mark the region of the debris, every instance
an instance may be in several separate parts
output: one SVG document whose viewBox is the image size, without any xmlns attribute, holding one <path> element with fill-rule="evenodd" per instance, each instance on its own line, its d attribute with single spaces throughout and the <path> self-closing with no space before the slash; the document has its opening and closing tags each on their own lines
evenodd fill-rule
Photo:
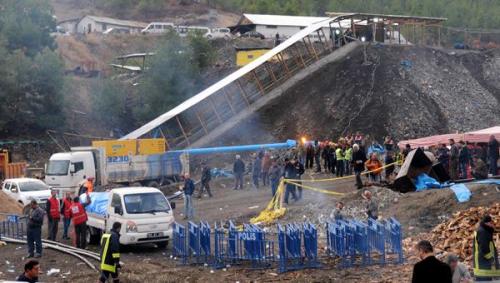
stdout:
<svg viewBox="0 0 500 283">
<path fill-rule="evenodd" d="M 213 274 L 214 272 L 214 270 L 210 270 L 210 273 Z"/>
<path fill-rule="evenodd" d="M 56 275 L 60 273 L 60 269 L 51 268 L 51 269 L 47 271 L 47 276 L 49 276 Z"/>
<path fill-rule="evenodd" d="M 12 273 L 14 273 L 16 271 L 12 269 L 8 269 L 7 272 Z"/>
<path fill-rule="evenodd" d="M 255 209 L 259 208 L 259 205 L 254 206 L 248 207 L 248 209 Z"/>
</svg>

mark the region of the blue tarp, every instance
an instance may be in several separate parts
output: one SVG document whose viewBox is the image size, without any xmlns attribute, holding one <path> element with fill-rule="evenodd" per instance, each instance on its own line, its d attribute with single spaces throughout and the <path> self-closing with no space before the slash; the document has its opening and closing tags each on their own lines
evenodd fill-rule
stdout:
<svg viewBox="0 0 500 283">
<path fill-rule="evenodd" d="M 94 193 L 90 193 L 90 195 L 91 203 L 85 208 L 87 212 L 101 215 L 105 215 L 107 211 L 107 208 L 109 196 L 109 192 L 92 192 Z M 87 202 L 87 198 L 86 194 L 82 194 L 79 198 L 81 203 L 85 203 Z"/>
<path fill-rule="evenodd" d="M 385 150 L 383 146 L 378 144 L 374 144 L 369 147 L 368 146 L 367 154 L 370 155 L 374 152 L 380 154 L 384 154 L 385 152 Z"/>
<path fill-rule="evenodd" d="M 450 188 L 455 194 L 459 202 L 465 202 L 469 201 L 472 194 L 465 184 L 455 184 L 450 187 Z"/>
<path fill-rule="evenodd" d="M 418 176 L 417 176 L 415 184 L 416 190 L 417 192 L 422 191 L 433 188 L 442 188 L 442 185 L 435 179 L 424 173 L 423 173 Z"/>
</svg>

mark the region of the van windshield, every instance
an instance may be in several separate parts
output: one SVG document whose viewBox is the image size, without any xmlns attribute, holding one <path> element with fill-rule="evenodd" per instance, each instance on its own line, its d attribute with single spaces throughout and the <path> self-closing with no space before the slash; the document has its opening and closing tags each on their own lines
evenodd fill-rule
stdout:
<svg viewBox="0 0 500 283">
<path fill-rule="evenodd" d="M 167 212 L 171 209 L 165 197 L 162 193 L 142 193 L 140 194 L 129 194 L 124 196 L 124 200 L 126 212 L 130 214 L 134 214 L 149 213 L 155 214 L 157 212 Z"/>
<path fill-rule="evenodd" d="M 20 190 L 23 192 L 29 192 L 38 191 L 49 190 L 49 186 L 48 186 L 42 182 L 28 181 L 30 182 L 23 182 L 19 183 Z"/>
<path fill-rule="evenodd" d="M 70 161 L 68 160 L 49 160 L 49 163 L 48 163 L 46 175 L 67 175 Z"/>
</svg>

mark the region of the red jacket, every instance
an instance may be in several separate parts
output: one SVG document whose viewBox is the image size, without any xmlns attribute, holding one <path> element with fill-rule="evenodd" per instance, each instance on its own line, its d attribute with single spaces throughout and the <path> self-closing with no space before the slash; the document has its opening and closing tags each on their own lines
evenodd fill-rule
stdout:
<svg viewBox="0 0 500 283">
<path fill-rule="evenodd" d="M 50 208 L 48 212 L 51 219 L 60 219 L 60 204 L 58 199 L 54 197 L 50 197 L 48 200 L 49 206 L 50 204 L 49 208 Z"/>
<path fill-rule="evenodd" d="M 71 205 L 70 217 L 73 219 L 73 224 L 75 225 L 79 225 L 86 222 L 87 220 L 87 216 L 86 212 L 84 208 L 80 202 L 76 202 Z"/>
<path fill-rule="evenodd" d="M 64 218 L 68 219 L 71 218 L 71 209 L 72 201 L 66 198 L 64 199 L 63 200 L 63 204 L 62 213 L 64 217 Z"/>
</svg>

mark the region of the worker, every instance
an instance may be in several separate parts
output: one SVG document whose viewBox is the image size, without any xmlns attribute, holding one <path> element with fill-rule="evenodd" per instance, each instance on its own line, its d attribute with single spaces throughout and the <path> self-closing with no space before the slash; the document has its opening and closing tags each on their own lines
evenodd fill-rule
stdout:
<svg viewBox="0 0 500 283">
<path fill-rule="evenodd" d="M 119 240 L 120 238 L 121 222 L 114 222 L 110 231 L 110 233 L 103 234 L 101 241 L 101 273 L 99 281 L 103 283 L 108 281 L 110 275 L 114 283 L 119 283 L 119 275 L 118 271 L 121 267 L 120 262 L 120 244 Z"/>
<path fill-rule="evenodd" d="M 421 260 L 420 262 L 416 263 L 413 269 L 412 283 L 452 283 L 452 275 L 451 268 L 447 264 L 442 262 L 435 257 L 433 252 L 433 248 L 430 242 L 426 240 L 422 240 L 416 245 L 415 249 L 418 256 Z"/>
<path fill-rule="evenodd" d="M 211 199 L 212 195 L 210 188 L 211 174 L 211 168 L 205 163 L 207 162 L 202 162 L 201 165 L 202 165 L 201 182 L 201 186 L 199 192 L 198 198 L 200 199 L 201 198 L 204 191 L 206 190 L 206 191 Z"/>
<path fill-rule="evenodd" d="M 296 168 L 297 174 L 297 184 L 302 185 L 301 178 L 301 176 L 305 173 L 305 169 L 303 165 L 299 161 L 294 158 L 293 160 L 292 158 L 292 164 L 294 164 Z M 298 191 L 298 195 L 297 193 L 298 200 L 302 199 L 302 186 L 296 186 L 296 187 Z"/>
<path fill-rule="evenodd" d="M 329 158 L 331 149 L 329 142 L 328 141 L 323 144 L 325 144 L 323 148 L 321 156 L 324 162 L 323 165 L 324 165 L 325 173 L 329 172 L 331 171 L 330 156 Z"/>
<path fill-rule="evenodd" d="M 317 141 L 315 141 L 314 154 L 314 159 L 316 166 L 316 173 L 320 173 L 321 171 L 321 153 L 322 149 L 320 143 Z"/>
<path fill-rule="evenodd" d="M 55 190 L 51 189 L 51 197 L 47 200 L 46 205 L 46 211 L 48 222 L 48 239 L 54 241 L 56 240 L 56 236 L 58 231 L 58 226 L 60 219 L 60 202 L 58 198 L 57 197 L 57 193 Z"/>
<path fill-rule="evenodd" d="M 357 189 L 362 189 L 363 185 L 361 178 L 361 174 L 365 169 L 365 167 L 366 155 L 364 151 L 360 149 L 360 145 L 356 143 L 353 146 L 353 151 L 352 162 L 354 171 L 356 178 L 356 185 Z"/>
<path fill-rule="evenodd" d="M 67 192 L 65 197 L 62 202 L 61 211 L 61 213 L 63 217 L 63 234 L 62 239 L 69 240 L 68 231 L 71 221 L 71 208 L 72 202 L 71 193 Z"/>
<path fill-rule="evenodd" d="M 88 177 L 86 183 L 85 181 L 84 187 L 86 188 L 86 192 L 88 193 L 92 193 L 94 189 L 94 177 Z"/>
<path fill-rule="evenodd" d="M 40 265 L 38 261 L 32 259 L 27 261 L 24 265 L 24 272 L 16 278 L 16 281 L 21 282 L 23 282 L 34 283 L 39 281 L 38 277 L 39 275 L 40 269 Z"/>
<path fill-rule="evenodd" d="M 459 157 L 459 148 L 457 144 L 455 143 L 454 139 L 449 139 L 450 149 L 450 164 L 449 173 L 451 180 L 457 180 L 458 178 Z"/>
<path fill-rule="evenodd" d="M 459 164 L 460 178 L 464 179 L 468 178 L 467 174 L 467 170 L 469 165 L 470 157 L 469 150 L 465 142 L 463 141 L 459 141 Z"/>
<path fill-rule="evenodd" d="M 363 193 L 362 197 L 365 199 L 366 203 L 366 213 L 369 219 L 377 220 L 378 218 L 378 202 L 373 199 L 372 194 L 370 191 L 366 190 Z"/>
<path fill-rule="evenodd" d="M 380 175 L 383 169 L 382 168 L 382 164 L 379 160 L 377 154 L 378 153 L 373 152 L 370 157 L 370 159 L 365 162 L 365 166 L 370 173 L 369 174 L 369 178 L 371 182 L 379 182 L 380 180 Z"/>
<path fill-rule="evenodd" d="M 449 265 L 451 269 L 452 273 L 452 283 L 472 283 L 473 281 L 471 275 L 468 270 L 467 266 L 466 266 L 462 263 L 459 262 L 458 256 L 452 253 L 450 253 L 446 256 L 445 261 L 445 263 Z"/>
<path fill-rule="evenodd" d="M 500 265 L 498 259 L 498 254 L 493 237 L 495 227 L 491 215 L 485 215 L 481 220 L 478 228 L 474 234 L 473 251 L 473 268 L 474 276 L 476 281 L 491 281 L 500 276 Z"/>
<path fill-rule="evenodd" d="M 314 148 L 311 142 L 310 141 L 307 145 L 306 150 L 306 166 L 305 164 L 306 169 L 311 169 L 313 168 L 314 156 Z"/>
<path fill-rule="evenodd" d="M 412 149 L 411 150 L 411 146 L 410 144 L 406 144 L 405 147 L 402 152 L 403 158 L 403 162 L 405 158 L 406 160 L 406 158 L 411 151 Z"/>
<path fill-rule="evenodd" d="M 263 156 L 262 152 L 259 152 L 259 153 L 255 155 L 254 161 L 252 165 L 252 184 L 255 190 L 259 188 L 259 180 L 261 175 L 262 167 L 262 156 Z"/>
<path fill-rule="evenodd" d="M 86 201 L 84 204 L 80 203 L 79 197 L 77 196 L 73 199 L 73 203 L 71 205 L 70 216 L 73 221 L 74 228 L 75 234 L 75 243 L 77 248 L 86 249 L 86 233 L 87 227 L 86 223 L 88 219 L 87 214 L 85 208 L 87 206 L 91 203 L 91 197 L 86 193 Z"/>
<path fill-rule="evenodd" d="M 393 156 L 393 152 L 391 151 L 387 151 L 386 154 L 384 162 L 387 167 L 385 169 L 385 179 L 388 183 L 390 181 L 394 172 L 395 168 L 394 164 L 393 163 L 395 162 Z M 393 165 L 390 165 L 391 164 Z"/>
<path fill-rule="evenodd" d="M 335 152 L 336 152 L 336 176 L 339 177 L 343 177 L 344 173 L 345 166 L 344 163 L 345 159 L 344 150 L 344 146 L 343 139 L 341 139 Z"/>
<path fill-rule="evenodd" d="M 343 214 L 344 203 L 342 201 L 338 201 L 340 202 L 337 202 L 336 207 L 334 211 L 334 219 L 337 220 L 343 220 L 345 218 Z"/>
<path fill-rule="evenodd" d="M 497 165 L 499 157 L 499 144 L 495 136 L 491 135 L 489 139 L 488 146 L 488 151 L 487 155 L 489 166 L 489 173 L 495 177 L 498 173 L 498 169 Z"/>
<path fill-rule="evenodd" d="M 446 144 L 441 144 L 441 145 L 437 150 L 437 159 L 440 163 L 445 169 L 445 170 L 449 175 L 449 165 L 450 157 L 448 147 L 447 149 Z"/>
<path fill-rule="evenodd" d="M 43 225 L 43 221 L 45 213 L 38 205 L 37 200 L 32 200 L 30 204 L 30 210 L 28 215 L 27 236 L 28 254 L 27 258 L 35 257 L 38 258 L 42 256 L 42 251 L 41 228 Z"/>
<path fill-rule="evenodd" d="M 344 152 L 344 161 L 345 169 L 344 174 L 347 175 L 351 175 L 352 173 L 351 161 L 352 161 L 353 150 L 350 144 L 348 143 L 347 142 L 346 148 Z"/>
<path fill-rule="evenodd" d="M 295 180 L 297 177 L 298 171 L 297 173 L 297 168 L 294 163 L 287 158 L 286 160 L 285 158 L 285 164 L 283 176 L 286 180 L 287 179 Z M 295 190 L 296 190 L 295 185 L 288 183 L 287 182 L 285 189 L 284 203 L 288 204 L 289 195 L 292 194 L 292 198 L 296 201 L 298 200 Z"/>
<path fill-rule="evenodd" d="M 185 173 L 184 176 L 184 185 L 182 189 L 184 192 L 184 219 L 192 219 L 194 216 L 194 210 L 192 202 L 192 196 L 195 189 L 195 187 L 194 183 L 190 177 L 190 173 Z"/>
<path fill-rule="evenodd" d="M 242 189 L 244 188 L 243 181 L 244 174 L 245 170 L 245 165 L 243 161 L 242 162 L 241 157 L 240 155 L 236 155 L 235 157 L 236 159 L 233 165 L 233 172 L 235 179 L 235 185 L 234 190 Z"/>
<path fill-rule="evenodd" d="M 279 185 L 280 179 L 282 175 L 282 169 L 280 165 L 278 163 L 276 159 L 271 159 L 271 166 L 269 170 L 269 177 L 270 179 L 272 196 L 274 196 L 275 195 Z"/>
<path fill-rule="evenodd" d="M 264 186 L 267 186 L 269 183 L 269 171 L 271 164 L 271 158 L 270 153 L 266 151 L 263 156 L 261 163 L 261 175 L 262 181 Z"/>
<path fill-rule="evenodd" d="M 482 159 L 475 155 L 474 157 L 473 155 L 473 162 L 472 175 L 474 178 L 479 180 L 488 178 L 488 170 L 487 166 Z"/>
</svg>

